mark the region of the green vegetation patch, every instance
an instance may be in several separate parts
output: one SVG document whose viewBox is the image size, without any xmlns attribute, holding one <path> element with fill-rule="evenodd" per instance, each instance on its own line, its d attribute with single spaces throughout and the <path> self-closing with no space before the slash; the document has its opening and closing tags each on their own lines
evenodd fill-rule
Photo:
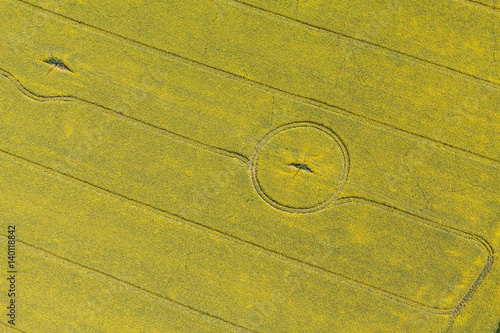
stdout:
<svg viewBox="0 0 500 333">
<path fill-rule="evenodd" d="M 46 60 L 44 60 L 44 62 L 52 66 L 66 71 L 73 72 L 62 60 L 58 59 L 51 54 L 50 58 Z"/>
</svg>

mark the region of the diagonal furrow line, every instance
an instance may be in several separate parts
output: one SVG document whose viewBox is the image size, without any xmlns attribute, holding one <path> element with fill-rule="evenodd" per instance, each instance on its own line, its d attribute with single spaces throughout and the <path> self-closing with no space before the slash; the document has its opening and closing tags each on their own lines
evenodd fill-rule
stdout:
<svg viewBox="0 0 500 333">
<path fill-rule="evenodd" d="M 57 263 L 85 273 L 91 272 L 91 274 L 100 278 L 117 283 L 126 288 L 136 290 L 148 296 L 161 301 L 168 301 L 172 305 L 178 309 L 201 315 L 207 316 L 210 319 L 219 321 L 218 325 L 222 323 L 228 324 L 233 328 L 239 328 L 251 332 L 256 332 L 232 322 L 182 303 L 157 293 L 143 288 L 139 286 L 116 277 L 104 272 L 71 260 L 67 258 L 57 255 L 39 247 L 18 239 L 16 242 L 21 244 L 27 248 L 27 250 L 39 256 L 45 257 Z M 0 233 L 0 236 L 6 238 L 8 236 Z"/>
<path fill-rule="evenodd" d="M 450 331 L 455 320 L 459 313 L 462 308 L 464 308 L 467 302 L 472 296 L 477 289 L 484 278 L 490 270 L 494 262 L 494 257 L 492 256 L 488 258 L 488 263 L 483 269 L 481 273 L 473 283 L 471 287 L 466 294 L 462 299 L 459 304 L 455 307 L 450 315 L 449 319 L 448 324 L 444 332 L 446 333 Z"/>
<path fill-rule="evenodd" d="M 9 330 L 10 331 L 8 332 L 13 331 L 24 333 L 28 333 L 29 332 L 20 329 L 11 325 L 7 324 L 2 321 L 1 323 L 4 327 L 4 328 Z"/>
<path fill-rule="evenodd" d="M 469 4 L 469 5 L 471 4 L 484 10 L 485 9 L 491 11 L 498 14 L 498 10 L 499 8 L 494 5 L 490 5 L 476 0 L 456 0 L 454 1 L 460 2 L 464 2 Z"/>
<path fill-rule="evenodd" d="M 38 95 L 30 91 L 26 88 L 10 73 L 0 67 L 0 74 L 9 79 L 23 95 L 33 100 L 40 102 L 58 101 L 75 102 L 92 108 L 121 120 L 132 124 L 159 135 L 168 137 L 192 146 L 210 151 L 234 159 L 241 162 L 245 165 L 249 164 L 249 159 L 242 154 L 213 146 L 204 143 L 187 137 L 138 119 L 129 116 L 111 109 L 99 104 L 76 97 L 70 96 L 46 96 Z"/>
<path fill-rule="evenodd" d="M 369 46 L 386 52 L 387 53 L 402 56 L 417 63 L 431 66 L 435 69 L 444 70 L 448 72 L 451 72 L 464 78 L 480 81 L 485 84 L 491 85 L 497 89 L 500 89 L 500 84 L 450 67 L 436 62 L 431 61 L 400 51 L 363 39 L 351 36 L 322 27 L 311 24 L 264 8 L 249 4 L 243 1 L 237 0 L 217 0 L 220 1 L 224 1 L 230 5 L 231 5 L 260 13 L 262 15 L 266 15 L 290 23 L 298 25 L 309 30 L 330 35 L 334 35 L 351 40 L 352 41 L 359 45 Z"/>
</svg>

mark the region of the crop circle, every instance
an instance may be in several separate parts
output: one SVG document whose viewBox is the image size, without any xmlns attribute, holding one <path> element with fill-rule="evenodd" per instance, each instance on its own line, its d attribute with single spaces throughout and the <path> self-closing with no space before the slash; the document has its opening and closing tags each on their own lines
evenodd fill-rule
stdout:
<svg viewBox="0 0 500 333">
<path fill-rule="evenodd" d="M 333 202 L 339 195 L 348 179 L 349 163 L 348 151 L 339 137 L 329 129 L 322 125 L 310 122 L 298 122 L 281 126 L 268 133 L 257 145 L 250 162 L 250 173 L 253 185 L 262 199 L 275 208 L 292 213 L 308 213 L 323 209 Z"/>
</svg>

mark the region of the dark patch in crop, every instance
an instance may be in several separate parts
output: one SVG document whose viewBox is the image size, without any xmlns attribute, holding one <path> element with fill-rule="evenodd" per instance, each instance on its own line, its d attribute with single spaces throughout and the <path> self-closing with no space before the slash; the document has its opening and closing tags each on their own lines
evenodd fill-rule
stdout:
<svg viewBox="0 0 500 333">
<path fill-rule="evenodd" d="M 312 172 L 312 171 L 306 164 L 300 163 L 301 164 L 297 163 L 293 163 L 289 165 L 292 166 L 300 170 L 303 170 L 307 172 Z"/>
<path fill-rule="evenodd" d="M 52 66 L 61 70 L 72 72 L 73 72 L 62 60 L 58 59 L 51 54 L 49 58 L 43 61 L 46 63 Z"/>
</svg>

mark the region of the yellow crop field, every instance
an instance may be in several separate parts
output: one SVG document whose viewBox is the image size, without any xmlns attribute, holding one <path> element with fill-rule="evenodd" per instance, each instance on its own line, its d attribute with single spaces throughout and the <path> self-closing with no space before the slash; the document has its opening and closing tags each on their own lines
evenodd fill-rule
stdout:
<svg viewBox="0 0 500 333">
<path fill-rule="evenodd" d="M 1 292 L 2 332 L 363 332 L 496 332 L 500 325 L 500 65 L 500 10 L 494 0 L 285 1 L 229 0 L 98 1 L 94 0 L 0 0 L 0 234 L 4 244 Z"/>
</svg>

